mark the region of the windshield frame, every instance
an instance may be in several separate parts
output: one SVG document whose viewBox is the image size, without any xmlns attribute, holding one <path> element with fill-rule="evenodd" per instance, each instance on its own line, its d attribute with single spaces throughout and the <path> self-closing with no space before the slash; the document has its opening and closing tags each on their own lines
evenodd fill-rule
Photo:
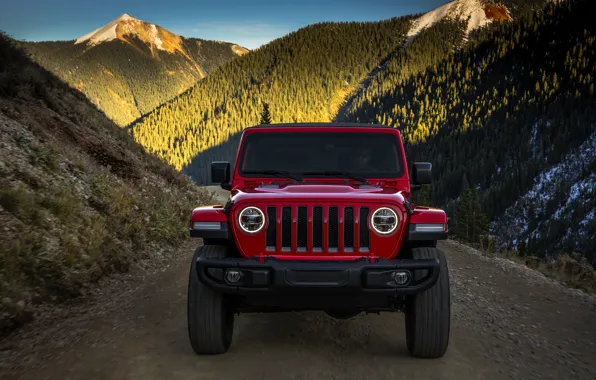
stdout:
<svg viewBox="0 0 596 380">
<path fill-rule="evenodd" d="M 282 180 L 284 176 L 261 174 L 247 174 L 241 168 L 250 145 L 250 139 L 252 135 L 263 133 L 268 135 L 280 133 L 293 134 L 300 136 L 313 133 L 329 134 L 331 133 L 346 134 L 383 135 L 383 139 L 394 139 L 394 143 L 398 172 L 382 172 L 374 173 L 350 172 L 350 174 L 367 179 L 378 179 L 382 180 L 399 179 L 408 174 L 407 171 L 404 152 L 399 132 L 393 128 L 372 128 L 365 126 L 361 128 L 341 128 L 335 127 L 321 128 L 305 127 L 295 128 L 289 127 L 275 128 L 271 128 L 249 131 L 255 127 L 246 130 L 240 144 L 234 170 L 234 176 L 239 178 L 252 179 L 264 178 Z M 311 179 L 340 180 L 353 180 L 345 176 L 303 175 L 304 172 L 311 172 L 310 168 L 306 168 L 302 171 L 288 171 L 291 173 L 299 176 L 306 180 Z M 262 168 L 266 170 L 271 168 Z"/>
</svg>

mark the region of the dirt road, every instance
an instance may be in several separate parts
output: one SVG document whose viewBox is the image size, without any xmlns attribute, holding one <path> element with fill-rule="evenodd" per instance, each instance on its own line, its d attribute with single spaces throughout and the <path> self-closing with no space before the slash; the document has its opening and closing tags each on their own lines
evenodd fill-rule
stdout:
<svg viewBox="0 0 596 380">
<path fill-rule="evenodd" d="M 81 305 L 80 310 L 44 329 L 34 325 L 30 333 L 15 337 L 0 352 L 4 373 L 0 372 L 3 379 L 375 379 L 596 379 L 596 299 L 566 288 L 509 261 L 481 256 L 475 251 L 451 241 L 442 243 L 440 247 L 446 251 L 450 266 L 453 300 L 451 344 L 445 357 L 438 360 L 412 359 L 406 352 L 403 314 L 362 315 L 346 321 L 336 321 L 321 313 L 294 313 L 237 316 L 233 343 L 229 353 L 219 356 L 195 356 L 189 346 L 186 327 L 186 293 L 188 266 L 193 248 L 197 245 L 195 241 L 181 249 L 179 257 L 169 268 L 138 283 L 131 280 L 103 293 L 96 302 Z"/>
</svg>

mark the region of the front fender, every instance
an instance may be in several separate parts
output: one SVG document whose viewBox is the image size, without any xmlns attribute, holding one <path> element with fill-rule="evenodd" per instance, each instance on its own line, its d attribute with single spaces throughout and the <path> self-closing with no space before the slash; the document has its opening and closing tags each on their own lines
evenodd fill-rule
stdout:
<svg viewBox="0 0 596 380">
<path fill-rule="evenodd" d="M 448 237 L 448 224 L 446 214 L 444 210 L 426 207 L 417 206 L 409 219 L 409 224 L 404 241 L 425 241 L 446 240 Z"/>
<path fill-rule="evenodd" d="M 230 239 L 230 232 L 228 226 L 228 219 L 223 207 L 219 205 L 214 206 L 204 206 L 195 208 L 192 212 L 189 228 L 190 236 L 211 239 Z"/>
</svg>

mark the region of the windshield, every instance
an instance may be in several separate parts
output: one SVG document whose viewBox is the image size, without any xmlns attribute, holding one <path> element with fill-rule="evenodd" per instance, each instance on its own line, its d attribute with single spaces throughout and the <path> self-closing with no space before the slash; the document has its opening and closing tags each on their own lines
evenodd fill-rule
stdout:
<svg viewBox="0 0 596 380">
<path fill-rule="evenodd" d="M 257 133 L 248 134 L 243 143 L 239 158 L 239 174 L 246 177 L 274 177 L 272 171 L 291 173 L 306 177 L 317 177 L 324 176 L 326 172 L 334 172 L 362 177 L 375 178 L 395 178 L 403 176 L 403 166 L 398 139 L 395 135 L 383 133 L 340 131 L 342 132 L 279 132 Z"/>
</svg>

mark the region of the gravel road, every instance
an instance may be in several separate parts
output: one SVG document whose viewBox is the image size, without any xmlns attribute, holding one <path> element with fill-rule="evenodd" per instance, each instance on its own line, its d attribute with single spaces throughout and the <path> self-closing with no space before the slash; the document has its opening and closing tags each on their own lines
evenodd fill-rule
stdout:
<svg viewBox="0 0 596 380">
<path fill-rule="evenodd" d="M 184 246 L 166 269 L 145 276 L 107 285 L 95 298 L 70 308 L 67 317 L 55 319 L 45 327 L 39 322 L 0 345 L 0 378 L 8 379 L 333 379 L 596 379 L 596 298 L 571 290 L 507 260 L 482 256 L 476 251 L 452 241 L 439 243 L 449 260 L 453 299 L 452 331 L 450 348 L 443 358 L 436 360 L 413 359 L 407 354 L 403 314 L 360 315 L 347 321 L 336 321 L 319 312 L 246 315 L 237 316 L 232 347 L 226 355 L 196 357 L 189 346 L 186 325 L 186 293 L 188 266 L 197 240 Z"/>
</svg>

